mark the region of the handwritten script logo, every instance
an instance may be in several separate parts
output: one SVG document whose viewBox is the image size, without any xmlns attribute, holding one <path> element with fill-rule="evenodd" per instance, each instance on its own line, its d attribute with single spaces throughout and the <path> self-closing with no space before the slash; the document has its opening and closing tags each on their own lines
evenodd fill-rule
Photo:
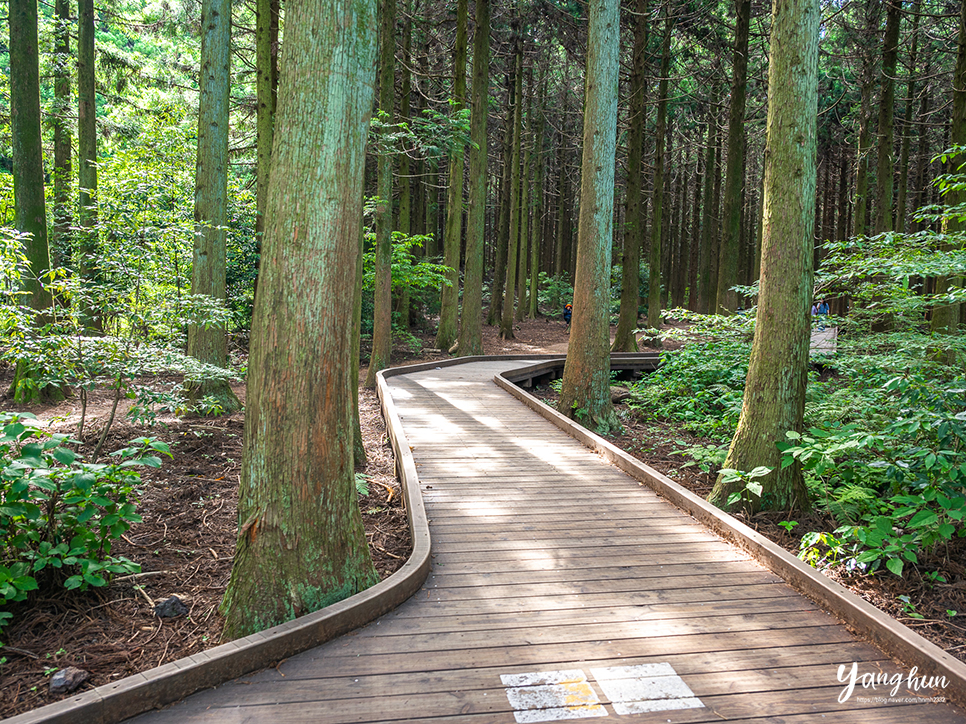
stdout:
<svg viewBox="0 0 966 724">
<path fill-rule="evenodd" d="M 935 677 L 917 676 L 919 667 L 913 667 L 905 677 L 900 673 L 889 674 L 884 672 L 859 674 L 857 662 L 853 662 L 848 670 L 844 664 L 839 666 L 837 676 L 839 682 L 846 684 L 838 698 L 838 703 L 845 703 L 851 697 L 857 683 L 864 689 L 875 691 L 880 687 L 884 690 L 888 690 L 890 696 L 895 697 L 904 681 L 910 691 L 917 692 L 923 689 L 944 689 L 948 683 L 945 676 Z"/>
</svg>

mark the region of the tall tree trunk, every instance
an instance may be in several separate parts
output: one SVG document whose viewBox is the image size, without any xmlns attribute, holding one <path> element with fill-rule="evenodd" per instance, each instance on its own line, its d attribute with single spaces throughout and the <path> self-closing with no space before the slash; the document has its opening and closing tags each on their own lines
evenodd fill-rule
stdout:
<svg viewBox="0 0 966 724">
<path fill-rule="evenodd" d="M 893 202 L 894 170 L 894 128 L 895 80 L 901 19 L 901 0 L 888 0 L 887 17 L 882 56 L 881 85 L 878 126 L 877 190 L 875 232 L 880 233 L 893 230 L 892 206 Z"/>
<path fill-rule="evenodd" d="M 953 105 L 950 129 L 949 146 L 957 147 L 966 145 L 966 2 L 961 7 L 959 20 L 957 61 L 953 77 Z M 952 304 L 934 308 L 932 312 L 931 328 L 934 333 L 953 335 L 958 333 L 960 310 L 960 304 Z M 941 277 L 936 280 L 936 293 L 941 294 L 954 287 L 961 287 L 963 283 L 962 277 L 951 278 Z M 953 207 L 966 202 L 966 191 L 953 188 L 947 195 L 947 203 Z M 964 161 L 964 153 L 949 158 L 946 165 L 948 173 L 956 173 Z M 952 233 L 961 233 L 966 227 L 960 219 L 951 219 L 948 224 L 948 231 Z"/>
<path fill-rule="evenodd" d="M 504 125 L 504 139 L 502 173 L 500 185 L 496 252 L 494 260 L 494 272 L 491 287 L 491 296 L 487 319 L 487 325 L 494 325 L 502 320 L 507 264 L 507 259 L 509 239 L 511 198 L 510 194 L 512 169 L 514 110 L 511 99 L 509 100 Z M 507 98 L 512 99 L 515 95 L 515 63 L 513 69 L 507 79 Z"/>
<path fill-rule="evenodd" d="M 463 148 L 459 147 L 451 153 L 449 167 L 449 182 L 444 241 L 444 265 L 450 268 L 446 275 L 451 285 L 442 287 L 440 317 L 436 340 L 436 347 L 445 351 L 450 349 L 457 337 L 460 253 L 462 229 L 463 197 Z M 464 107 L 466 91 L 467 33 L 468 0 L 457 0 L 456 44 L 454 54 L 454 94 L 452 110 L 456 113 Z"/>
<path fill-rule="evenodd" d="M 740 418 L 724 467 L 745 472 L 766 465 L 772 472 L 759 479 L 763 487 L 762 496 L 746 498 L 737 506 L 729 502 L 729 496 L 744 489 L 744 482 L 730 483 L 720 476 L 708 500 L 722 508 L 801 510 L 810 505 L 799 464 L 782 467 L 777 443 L 784 441 L 786 432 L 802 430 L 807 374 L 810 323 L 809 314 L 813 283 L 812 254 L 816 176 L 819 17 L 819 0 L 774 0 L 769 66 L 764 226 L 760 293 L 757 320 Z"/>
<path fill-rule="evenodd" d="M 531 248 L 529 290 L 529 303 L 528 318 L 533 319 L 539 315 L 538 298 L 540 259 L 543 237 L 544 181 L 545 164 L 543 150 L 543 139 L 545 126 L 546 106 L 547 69 L 545 64 L 541 64 L 538 83 L 538 96 L 532 152 L 535 160 L 534 183 L 535 189 L 533 207 L 533 239 Z"/>
<path fill-rule="evenodd" d="M 256 7 L 256 89 L 257 105 L 256 126 L 257 130 L 256 143 L 257 162 L 256 199 L 257 208 L 256 231 L 259 245 L 264 229 L 264 215 L 266 206 L 273 139 L 276 95 L 277 51 L 276 47 L 278 22 L 278 0 L 257 0 Z"/>
<path fill-rule="evenodd" d="M 401 117 L 405 123 L 411 122 L 411 109 L 412 75 L 410 71 L 412 50 L 412 13 L 409 6 L 409 0 L 404 0 L 403 24 L 403 61 L 400 68 L 401 82 L 399 108 Z M 399 203 L 396 230 L 407 237 L 412 234 L 412 210 L 413 206 L 411 168 L 411 160 L 405 152 L 399 155 Z M 396 291 L 397 317 L 402 329 L 407 330 L 411 329 L 411 291 L 409 285 L 401 285 Z M 425 250 L 417 247 L 413 252 L 414 256 L 422 256 Z M 460 183 L 462 185 L 462 168 L 459 169 Z M 458 270 L 459 259 L 457 250 L 456 266 Z M 449 223 L 448 217 L 445 223 Z"/>
<path fill-rule="evenodd" d="M 836 239 L 841 241 L 848 237 L 848 212 L 849 208 L 848 183 L 849 153 L 846 146 L 841 146 L 840 151 L 838 200 L 837 207 Z"/>
<path fill-rule="evenodd" d="M 392 287 L 391 269 L 393 213 L 393 158 L 386 148 L 382 151 L 377 160 L 377 194 L 379 198 L 375 216 L 376 234 L 374 268 L 374 300 L 372 348 L 364 387 L 375 388 L 377 373 L 389 365 L 392 343 L 391 335 Z M 396 15 L 395 0 L 380 0 L 379 61 L 379 107 L 388 123 L 392 124 L 394 113 L 395 23 Z"/>
<path fill-rule="evenodd" d="M 712 259 L 715 226 L 714 209 L 715 146 L 717 137 L 715 112 L 717 104 L 717 86 L 713 86 L 708 112 L 708 129 L 703 196 L 704 203 L 702 212 L 697 311 L 705 314 L 713 312 L 715 299 L 712 295 L 713 288 L 711 277 L 713 268 Z"/>
<path fill-rule="evenodd" d="M 29 306 L 40 313 L 51 306 L 51 295 L 40 280 L 50 268 L 44 189 L 44 171 L 41 138 L 41 127 L 37 0 L 11 0 L 9 5 L 11 125 L 13 164 L 14 198 L 17 230 L 30 236 L 23 242 L 29 270 L 23 281 L 25 291 L 29 293 Z"/>
<path fill-rule="evenodd" d="M 861 93 L 858 140 L 857 165 L 855 195 L 854 236 L 864 236 L 867 232 L 868 202 L 868 175 L 869 161 L 868 157 L 871 146 L 872 100 L 875 76 L 874 70 L 875 56 L 873 46 L 877 37 L 881 7 L 880 0 L 866 0 L 864 33 L 860 39 L 860 52 L 862 60 L 862 67 L 860 79 Z"/>
<path fill-rule="evenodd" d="M 267 207 L 262 284 L 253 321 L 243 459 L 239 503 L 239 536 L 231 577 L 223 603 L 226 640 L 248 635 L 342 600 L 379 581 L 368 552 L 354 485 L 351 413 L 355 381 L 351 378 L 352 314 L 363 190 L 364 152 L 373 91 L 374 43 L 368 30 L 376 22 L 374 0 L 302 1 L 287 9 L 286 53 L 277 118 L 277 145 Z"/>
<path fill-rule="evenodd" d="M 738 281 L 738 262 L 741 225 L 741 198 L 744 181 L 745 151 L 745 108 L 747 77 L 747 62 L 751 14 L 751 0 L 736 0 L 736 25 L 733 64 L 731 99 L 729 114 L 727 160 L 721 244 L 718 272 L 716 311 L 735 312 L 739 303 L 738 294 L 730 290 Z"/>
<path fill-rule="evenodd" d="M 38 17 L 36 0 L 12 0 L 9 4 L 10 98 L 10 126 L 12 143 L 15 220 L 17 230 L 27 235 L 22 243 L 28 266 L 21 281 L 29 305 L 35 313 L 34 324 L 43 325 L 50 319 L 46 313 L 52 305 L 51 294 L 42 280 L 50 267 L 44 188 L 44 174 L 41 133 L 38 34 Z M 11 390 L 16 403 L 34 402 L 42 398 L 57 400 L 63 399 L 63 391 L 54 385 L 41 383 L 36 379 L 42 371 L 37 369 L 29 362 L 23 360 L 17 363 Z"/>
<path fill-rule="evenodd" d="M 78 270 L 81 281 L 88 289 L 99 282 L 98 262 L 99 252 L 96 203 L 97 175 L 96 163 L 97 157 L 95 78 L 95 21 L 93 0 L 78 0 L 78 154 L 79 208 L 78 221 L 82 230 L 79 235 L 78 254 Z M 85 299 L 81 315 L 82 322 L 93 331 L 102 331 L 102 319 L 100 313 Z"/>
<path fill-rule="evenodd" d="M 661 282 L 662 242 L 663 229 L 662 224 L 665 190 L 665 145 L 667 133 L 668 78 L 670 71 L 670 52 L 673 21 L 669 4 L 665 4 L 665 25 L 662 49 L 662 59 L 660 68 L 659 97 L 655 138 L 655 155 L 653 185 L 653 207 L 649 264 L 649 280 L 647 324 L 650 329 L 659 329 L 661 320 Z"/>
<path fill-rule="evenodd" d="M 695 154 L 695 177 L 691 211 L 691 233 L 689 239 L 688 308 L 691 311 L 699 311 L 700 305 L 700 289 L 699 270 L 701 262 L 701 215 L 702 195 L 704 186 L 703 177 L 703 160 L 702 149 L 698 147 Z"/>
<path fill-rule="evenodd" d="M 520 199 L 521 173 L 520 169 L 521 157 L 523 90 L 523 55 L 522 40 L 520 36 L 519 17 L 515 22 L 516 43 L 514 81 L 514 95 L 512 131 L 512 149 L 510 161 L 509 220 L 505 290 L 501 313 L 500 335 L 501 339 L 513 339 L 514 301 L 516 290 L 518 252 L 521 246 L 520 233 L 520 224 L 521 206 Z"/>
<path fill-rule="evenodd" d="M 635 332 L 638 326 L 638 315 L 640 300 L 640 259 L 643 245 L 646 222 L 642 206 L 643 190 L 642 162 L 643 158 L 646 106 L 647 43 L 649 31 L 648 12 L 648 0 L 637 0 L 634 18 L 634 41 L 628 106 L 629 110 L 628 152 L 625 209 L 625 221 L 623 229 L 621 295 L 619 316 L 612 348 L 613 352 L 638 352 L 638 347 Z"/>
<path fill-rule="evenodd" d="M 683 144 L 679 149 L 678 161 L 677 165 L 679 178 L 677 192 L 677 213 L 678 223 L 676 227 L 677 236 L 675 258 L 671 279 L 671 307 L 676 309 L 684 306 L 686 289 L 689 270 L 689 257 L 687 241 L 689 237 L 688 231 L 687 184 L 687 169 L 689 164 Z"/>
<path fill-rule="evenodd" d="M 574 305 L 570 343 L 565 365 L 558 408 L 563 414 L 580 419 L 603 431 L 616 428 L 618 423 L 610 398 L 609 327 L 609 285 L 599 280 L 609 278 L 611 260 L 616 139 L 619 27 L 617 0 L 590 0 L 589 13 L 583 135 L 583 149 Z"/>
<path fill-rule="evenodd" d="M 481 320 L 484 239 L 487 173 L 487 153 L 486 134 L 489 72 L 489 23 L 490 13 L 489 0 L 476 0 L 474 43 L 471 127 L 471 145 L 469 156 L 468 200 L 463 301 L 457 354 L 462 356 L 483 354 Z"/>
<path fill-rule="evenodd" d="M 72 167 L 72 137 L 70 125 L 72 58 L 70 49 L 71 21 L 69 0 L 55 0 L 55 27 L 54 68 L 55 82 L 54 86 L 55 104 L 53 115 L 54 141 L 54 181 L 53 236 L 51 240 L 55 253 L 61 259 L 56 266 L 71 266 L 70 230 L 72 222 L 70 206 L 70 194 Z"/>
<path fill-rule="evenodd" d="M 921 0 L 914 0 L 912 11 L 912 18 L 911 45 L 909 55 L 909 75 L 907 81 L 907 94 L 902 125 L 899 177 L 897 196 L 895 230 L 905 233 L 907 224 L 907 198 L 909 167 L 910 146 L 912 134 L 912 116 L 916 87 L 920 12 Z"/>
<path fill-rule="evenodd" d="M 204 0 L 202 7 L 202 36 L 197 158 L 195 188 L 195 237 L 192 272 L 192 294 L 204 295 L 223 303 L 226 298 L 226 229 L 228 221 L 227 186 L 229 139 L 230 44 L 231 4 L 229 0 Z M 219 325 L 192 324 L 188 329 L 188 354 L 199 361 L 218 367 L 227 365 L 227 341 L 225 329 Z M 221 410 L 227 414 L 242 407 L 226 380 L 198 380 L 186 382 L 186 391 L 191 402 L 196 405 L 205 398 L 213 398 Z"/>
</svg>

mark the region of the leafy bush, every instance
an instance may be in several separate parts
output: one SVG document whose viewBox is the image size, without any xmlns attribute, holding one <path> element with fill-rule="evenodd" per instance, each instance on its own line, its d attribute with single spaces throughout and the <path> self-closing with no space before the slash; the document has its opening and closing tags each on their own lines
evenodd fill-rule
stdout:
<svg viewBox="0 0 966 724">
<path fill-rule="evenodd" d="M 665 354 L 660 368 L 644 377 L 632 389 L 631 406 L 655 416 L 680 422 L 685 429 L 710 438 L 720 440 L 730 438 L 736 426 L 740 413 L 750 347 L 740 340 L 721 339 L 716 341 L 696 342 Z"/>
<path fill-rule="evenodd" d="M 133 439 L 128 447 L 113 453 L 111 463 L 88 463 L 66 445 L 73 443 L 63 434 L 50 434 L 28 422 L 34 417 L 28 414 L 0 413 L 3 433 L 0 440 L 0 605 L 25 600 L 29 592 L 43 585 L 59 584 L 70 590 L 105 586 L 112 574 L 138 572 L 140 567 L 126 558 L 111 556 L 112 543 L 142 518 L 137 515 L 133 489 L 141 481 L 136 466 L 159 467 L 162 461 L 155 453 L 170 454 L 167 444 L 148 438 Z M 0 611 L 0 627 L 13 616 L 8 612 Z"/>
<path fill-rule="evenodd" d="M 893 404 L 894 418 L 880 429 L 839 423 L 811 429 L 804 435 L 788 432 L 788 442 L 783 444 L 783 467 L 799 461 L 821 506 L 833 514 L 840 525 L 832 537 L 842 546 L 837 558 L 843 558 L 861 570 L 872 572 L 883 566 L 900 577 L 905 563 L 917 563 L 919 554 L 931 551 L 942 542 L 966 535 L 962 522 L 966 514 L 966 382 L 963 378 L 945 381 L 920 374 L 911 374 L 889 380 L 883 388 Z M 803 558 L 816 560 L 815 548 L 823 534 L 817 531 L 803 540 Z"/>
</svg>

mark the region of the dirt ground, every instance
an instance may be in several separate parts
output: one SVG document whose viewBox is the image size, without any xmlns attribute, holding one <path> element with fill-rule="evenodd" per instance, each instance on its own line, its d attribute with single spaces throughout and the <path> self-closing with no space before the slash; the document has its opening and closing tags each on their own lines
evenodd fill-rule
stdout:
<svg viewBox="0 0 966 724">
<path fill-rule="evenodd" d="M 78 594 L 56 589 L 11 608 L 15 620 L 0 635 L 0 717 L 7 717 L 65 697 L 48 693 L 53 672 L 71 666 L 91 673 L 79 692 L 218 645 L 223 624 L 218 607 L 229 577 L 236 536 L 236 504 L 242 449 L 243 412 L 216 419 L 161 418 L 153 428 L 135 426 L 119 417 L 112 428 L 105 450 L 119 449 L 130 438 L 149 435 L 170 443 L 175 457 L 142 475 L 138 511 L 145 519 L 132 527 L 111 551 L 141 564 L 141 574 L 116 578 L 111 586 Z M 928 586 L 923 582 L 883 576 L 853 580 L 837 569 L 828 574 L 960 658 L 966 645 L 964 630 L 945 613 L 950 609 L 966 613 L 966 569 L 956 563 L 965 551 L 957 550 L 930 564 L 946 573 L 947 583 Z M 363 390 L 360 395 L 362 426 L 368 461 L 365 471 L 370 492 L 360 500 L 369 546 L 377 569 L 384 578 L 399 568 L 412 550 L 390 448 L 375 393 Z M 661 423 L 624 416 L 625 432 L 616 442 L 632 453 L 703 496 L 711 489 L 708 478 L 675 454 L 672 442 L 688 435 Z M 568 329 L 562 321 L 541 319 L 517 324 L 514 340 L 500 340 L 497 328 L 483 327 L 486 354 L 566 353 Z M 56 430 L 75 434 L 80 405 L 72 399 L 60 404 L 27 408 Z M 84 439 L 95 439 L 109 413 L 111 398 L 107 391 L 92 393 Z M 764 515 L 750 521 L 751 525 L 793 551 L 798 541 L 776 524 L 785 517 Z M 448 356 L 432 348 L 432 336 L 420 336 L 423 350 L 395 350 L 393 365 L 441 359 Z M 188 613 L 174 618 L 158 618 L 153 605 L 174 595 L 186 602 Z M 828 522 L 799 519 L 798 533 L 827 528 Z M 907 596 L 920 619 L 912 618 L 897 596 Z M 8 386 L 10 370 L 0 370 L 0 390 Z M 15 410 L 10 400 L 0 400 L 0 410 Z M 235 389 L 243 400 L 244 386 Z"/>
</svg>

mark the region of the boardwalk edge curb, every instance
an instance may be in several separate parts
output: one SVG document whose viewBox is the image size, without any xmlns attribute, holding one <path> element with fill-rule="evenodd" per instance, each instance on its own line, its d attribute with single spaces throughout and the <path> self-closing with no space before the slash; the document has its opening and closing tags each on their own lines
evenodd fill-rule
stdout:
<svg viewBox="0 0 966 724">
<path fill-rule="evenodd" d="M 841 585 L 829 579 L 762 535 L 609 442 L 566 417 L 516 385 L 511 379 L 527 377 L 527 367 L 493 377 L 496 384 L 546 419 L 604 457 L 618 468 L 644 484 L 723 538 L 749 553 L 762 565 L 783 579 L 794 588 L 846 623 L 858 636 L 871 642 L 905 666 L 918 668 L 918 676 L 946 677 L 948 684 L 944 691 L 949 700 L 966 707 L 966 665 Z"/>
<path fill-rule="evenodd" d="M 163 665 L 4 720 L 5 724 L 111 724 L 172 703 L 198 692 L 262 669 L 363 626 L 395 608 L 416 593 L 425 581 L 430 570 L 430 546 L 428 522 L 418 484 L 415 465 L 383 377 L 413 371 L 409 368 L 392 368 L 379 374 L 377 392 L 382 404 L 401 482 L 413 541 L 413 553 L 400 569 L 373 587 L 323 609 L 266 630 Z"/>
</svg>

